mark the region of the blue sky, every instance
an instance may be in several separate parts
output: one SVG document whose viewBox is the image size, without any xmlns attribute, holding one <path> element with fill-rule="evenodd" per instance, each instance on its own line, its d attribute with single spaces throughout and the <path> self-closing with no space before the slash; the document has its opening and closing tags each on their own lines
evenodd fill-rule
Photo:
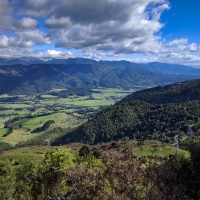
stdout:
<svg viewBox="0 0 200 200">
<path fill-rule="evenodd" d="M 199 34 L 200 26 L 200 0 L 106 0 L 23 0 L 1 0 L 0 5 L 0 57 L 15 57 L 28 56 L 37 57 L 43 59 L 59 58 L 80 57 L 90 58 L 98 60 L 129 60 L 135 62 L 161 62 L 183 64 L 200 67 L 200 38 Z"/>
<path fill-rule="evenodd" d="M 185 0 L 171 0 L 170 3 L 170 9 L 166 12 L 163 13 L 161 17 L 161 22 L 166 24 L 162 30 L 161 30 L 163 34 L 161 34 L 169 40 L 171 39 L 182 38 L 188 38 L 188 42 L 190 43 L 197 42 L 195 43 L 200 43 L 200 11 L 199 13 L 200 5 L 200 1 L 198 0 L 191 0 L 193 1 Z"/>
</svg>

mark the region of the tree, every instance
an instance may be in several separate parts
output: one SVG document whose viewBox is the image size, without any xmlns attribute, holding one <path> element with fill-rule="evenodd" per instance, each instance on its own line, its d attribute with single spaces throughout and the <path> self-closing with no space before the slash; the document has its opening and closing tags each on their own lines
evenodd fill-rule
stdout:
<svg viewBox="0 0 200 200">
<path fill-rule="evenodd" d="M 16 169 L 16 175 L 15 173 L 16 178 L 15 191 L 15 197 L 16 197 L 21 200 L 35 200 L 44 198 L 44 196 L 42 196 L 42 188 L 43 188 L 41 172 L 41 166 L 39 163 L 31 161 L 25 161 L 27 162 L 21 164 L 19 168 Z"/>
<path fill-rule="evenodd" d="M 66 173 L 69 168 L 74 165 L 75 158 L 75 154 L 70 153 L 70 149 L 59 149 L 58 151 L 54 152 L 47 152 L 42 162 L 42 177 L 44 184 L 45 196 L 51 195 L 55 195 L 58 193 L 66 193 L 67 186 L 66 185 Z"/>
<path fill-rule="evenodd" d="M 79 156 L 86 156 L 90 155 L 90 150 L 88 146 L 83 146 L 79 151 Z"/>
<path fill-rule="evenodd" d="M 15 179 L 13 169 L 9 161 L 5 160 L 4 161 L 0 161 L 0 196 L 2 200 L 5 199 L 9 199 L 7 198 L 12 197 L 14 191 L 14 187 Z"/>
</svg>

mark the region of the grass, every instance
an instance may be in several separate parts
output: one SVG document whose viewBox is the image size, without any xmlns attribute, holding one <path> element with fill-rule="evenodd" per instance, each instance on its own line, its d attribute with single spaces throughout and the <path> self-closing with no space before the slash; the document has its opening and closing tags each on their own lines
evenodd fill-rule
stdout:
<svg viewBox="0 0 200 200">
<path fill-rule="evenodd" d="M 102 92 L 100 93 L 94 93 L 93 96 L 95 98 L 105 98 L 113 96 L 114 97 L 122 97 L 122 98 L 127 95 L 134 92 L 136 90 L 126 90 L 115 88 L 100 88 L 96 89 L 92 89 L 95 91 Z"/>
<path fill-rule="evenodd" d="M 0 104 L 0 107 L 7 107 L 12 109 L 13 108 L 28 108 L 32 107 L 32 105 L 24 104 L 16 103 L 18 104 L 13 103 L 11 104 Z"/>
<path fill-rule="evenodd" d="M 0 140 L 0 152 L 10 148 L 12 146 L 8 143 L 4 142 Z"/>
<path fill-rule="evenodd" d="M 0 120 L 0 128 L 1 130 L 4 126 L 4 122 L 3 124 Z"/>
<path fill-rule="evenodd" d="M 48 130 L 56 127 L 67 128 L 72 128 L 77 126 L 85 120 L 83 119 L 79 119 L 77 116 L 69 115 L 64 112 L 60 112 L 58 113 L 57 113 L 45 116 L 33 118 L 27 118 L 21 119 L 14 123 L 13 122 L 12 128 L 13 126 L 14 130 L 11 134 L 7 136 L 2 138 L 4 142 L 14 145 L 20 142 L 28 140 L 36 136 L 43 134 L 44 132 L 32 134 L 31 131 L 38 127 L 41 127 L 46 121 L 50 120 L 54 120 L 56 122 L 55 123 L 51 125 L 51 126 Z M 0 131 L 1 137 L 6 130 L 2 128 Z M 19 128 L 20 123 L 22 126 L 22 128 Z"/>
<path fill-rule="evenodd" d="M 3 152 L 0 156 L 0 160 L 6 157 L 10 159 L 14 159 L 18 161 L 21 160 L 25 160 L 30 159 L 34 160 L 35 159 L 42 159 L 42 158 L 46 152 L 51 151 L 55 151 L 59 148 L 71 148 L 72 152 L 74 153 L 78 153 L 80 149 L 84 144 L 78 143 L 71 143 L 71 144 L 60 146 L 54 146 L 50 147 L 46 146 L 39 146 L 29 147 L 19 148 Z M 160 143 L 156 141 L 151 141 L 142 146 L 142 149 L 137 147 L 137 143 L 133 141 L 130 141 L 124 145 L 127 145 L 133 149 L 137 156 L 155 155 L 160 156 L 166 156 L 172 154 L 174 154 L 173 149 L 172 147 L 168 145 L 164 146 Z M 179 153 L 184 153 L 188 156 L 190 155 L 187 151 L 179 149 Z M 92 148 L 97 148 L 101 149 L 101 146 L 97 145 L 99 146 L 89 146 Z M 154 145 L 158 145 L 158 146 L 154 152 L 153 154 L 151 150 L 154 150 Z M 125 146 L 121 144 L 120 149 L 124 147 Z M 4 147 L 6 147 L 6 144 L 4 144 Z M 111 144 L 105 144 L 109 146 Z"/>
<path fill-rule="evenodd" d="M 14 96 L 10 96 L 6 94 L 2 94 L 4 95 L 0 95 L 0 98 L 7 98 L 12 97 Z"/>
<path fill-rule="evenodd" d="M 64 149 L 68 147 L 69 148 L 73 147 L 72 148 L 72 152 L 76 152 L 77 153 L 82 146 L 82 144 L 76 143 L 71 145 L 65 146 L 50 146 L 52 147 L 46 146 L 39 146 L 27 147 L 14 149 L 6 151 L 1 154 L 0 155 L 0 159 L 4 159 L 6 158 L 18 161 L 25 160 L 39 160 L 43 158 L 45 154 L 46 153 L 50 151 L 53 152 L 61 148 L 61 149 L 63 148 Z"/>
<path fill-rule="evenodd" d="M 110 100 L 105 100 L 105 99 L 103 100 L 86 100 L 78 101 L 70 102 L 71 105 L 84 106 L 93 106 L 91 107 L 96 106 L 101 106 L 110 105 L 114 104 L 114 102 Z"/>
<path fill-rule="evenodd" d="M 8 129 L 9 128 L 1 128 L 0 131 L 0 137 L 7 133 Z"/>
<path fill-rule="evenodd" d="M 57 99 L 56 101 L 50 100 L 41 100 L 40 103 L 43 104 L 53 105 L 54 104 L 65 104 L 77 106 L 89 106 L 91 107 L 96 106 L 94 107 L 99 106 L 111 105 L 115 103 L 111 100 L 104 99 L 100 100 L 87 100 L 88 97 L 87 96 L 85 97 L 81 97 L 73 99 Z"/>
<path fill-rule="evenodd" d="M 0 98 L 8 98 L 16 96 L 22 98 L 27 96 L 25 95 L 16 95 L 12 96 L 7 94 L 2 94 L 4 95 L 0 95 Z"/>
<path fill-rule="evenodd" d="M 41 95 L 41 98 L 47 99 L 50 98 L 51 99 L 52 98 L 56 98 L 58 97 L 48 94 L 43 94 L 45 95 Z"/>
<path fill-rule="evenodd" d="M 93 91 L 97 91 L 102 93 L 93 93 L 92 96 L 95 99 L 93 100 L 87 100 L 91 97 L 89 96 L 78 96 L 80 97 L 75 96 L 71 96 L 67 98 L 58 98 L 54 96 L 51 95 L 42 95 L 42 97 L 46 97 L 48 98 L 44 99 L 40 100 L 40 103 L 46 105 L 46 104 L 50 105 L 57 104 L 65 104 L 77 106 L 90 106 L 94 107 L 98 106 L 98 107 L 102 106 L 106 106 L 114 104 L 114 101 L 113 101 L 107 98 L 114 97 L 120 100 L 121 99 L 127 95 L 133 92 L 135 90 L 124 90 L 116 88 L 96 88 L 98 89 L 93 89 Z M 50 97 L 49 99 L 48 96 Z"/>
<path fill-rule="evenodd" d="M 19 124 L 22 124 L 24 128 L 31 128 L 29 129 L 35 128 L 39 126 L 45 122 L 49 120 L 58 118 L 60 114 L 58 113 L 50 115 L 40 117 L 32 118 L 26 118 L 19 120 L 12 125 L 17 126 L 19 126 Z"/>
<path fill-rule="evenodd" d="M 160 142 L 154 141 L 149 141 L 144 145 L 143 145 L 140 147 L 137 146 L 137 144 L 134 144 L 133 148 L 136 154 L 136 155 L 141 156 L 149 155 L 166 156 L 171 154 L 175 154 L 176 153 L 175 149 L 171 146 L 167 144 L 162 145 Z M 179 148 L 178 153 L 187 153 L 187 151 L 180 149 Z"/>
<path fill-rule="evenodd" d="M 167 146 L 163 147 L 156 147 L 158 148 L 148 147 L 136 148 L 134 149 L 136 154 L 136 155 L 141 156 L 150 155 L 165 156 L 169 155 L 170 154 L 174 154 L 176 153 L 171 146 Z M 179 152 L 185 152 L 185 151 L 180 149 Z M 155 152 L 154 150 L 155 148 Z"/>
<path fill-rule="evenodd" d="M 50 129 L 55 127 L 68 128 L 72 128 L 84 122 L 84 115 L 77 115 L 76 111 L 86 106 L 91 107 L 97 109 L 102 106 L 112 105 L 115 103 L 111 97 L 119 99 L 123 98 L 125 96 L 131 92 L 134 92 L 131 90 L 124 90 L 116 88 L 98 88 L 93 91 L 98 91 L 102 93 L 93 93 L 92 96 L 94 99 L 89 99 L 91 96 L 71 96 L 67 98 L 59 98 L 49 94 L 43 94 L 39 105 L 38 100 L 33 97 L 20 96 L 30 103 L 14 103 L 0 104 L 0 106 L 9 108 L 9 110 L 4 110 L 0 111 L 0 128 L 0 141 L 4 142 L 11 145 L 15 145 L 19 142 L 25 141 L 31 139 L 37 135 L 43 134 L 44 132 L 39 133 L 35 134 L 31 134 L 31 131 L 38 127 L 42 126 L 46 121 L 54 119 L 55 123 L 51 125 Z M 7 129 L 4 129 L 4 124 L 2 123 L 5 118 L 10 119 L 15 118 L 13 117 L 31 113 L 32 114 L 47 113 L 53 111 L 49 111 L 49 107 L 44 108 L 47 105 L 55 105 L 51 108 L 57 109 L 58 113 L 52 114 L 46 116 L 33 118 L 23 118 L 12 124 L 14 131 L 9 135 L 5 137 L 1 137 L 7 132 Z M 5 94 L 0 96 L 0 98 L 11 97 Z M 36 112 L 30 112 L 29 108 L 34 108 Z M 63 105 L 71 105 L 71 108 L 63 107 Z M 61 89 L 56 89 L 53 91 L 61 91 Z M 24 110 L 18 110 L 15 108 L 21 108 Z M 22 125 L 21 129 L 19 125 Z"/>
<path fill-rule="evenodd" d="M 54 150 L 55 152 L 56 148 L 54 148 L 45 146 L 43 147 L 30 147 L 20 148 L 12 150 L 7 151 L 0 157 L 12 159 L 19 161 L 22 160 L 30 160 L 42 159 L 43 156 L 46 152 Z"/>
<path fill-rule="evenodd" d="M 22 109 L 24 110 L 2 110 L 0 111 L 0 115 L 21 115 L 30 113 L 30 111 L 26 109 Z"/>
</svg>

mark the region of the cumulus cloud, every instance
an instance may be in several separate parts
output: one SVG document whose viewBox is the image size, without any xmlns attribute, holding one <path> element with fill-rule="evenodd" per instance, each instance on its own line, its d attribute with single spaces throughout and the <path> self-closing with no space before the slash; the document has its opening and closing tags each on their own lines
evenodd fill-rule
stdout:
<svg viewBox="0 0 200 200">
<path fill-rule="evenodd" d="M 64 28 L 70 28 L 70 27 L 72 24 L 70 20 L 71 19 L 67 17 L 63 17 L 59 18 L 59 21 L 56 17 L 55 19 L 55 16 L 52 16 L 52 17 L 46 20 L 45 25 L 49 28 L 61 28 L 59 29 Z"/>
<path fill-rule="evenodd" d="M 12 55 L 26 54 L 46 58 L 55 58 L 53 57 L 63 58 L 73 56 L 68 50 L 73 49 L 77 56 L 82 56 L 97 59 L 126 59 L 130 60 L 134 58 L 138 61 L 142 62 L 147 60 L 152 61 L 168 61 L 173 62 L 187 59 L 188 64 L 191 59 L 191 63 L 198 62 L 198 56 L 194 56 L 194 53 L 200 51 L 200 47 L 197 43 L 188 44 L 188 38 L 180 38 L 166 42 L 160 33 L 164 25 L 159 21 L 163 12 L 169 10 L 170 6 L 168 0 L 71 0 L 26 0 L 20 1 L 16 0 L 10 1 L 5 0 L 1 2 L 0 11 L 0 16 L 1 20 L 0 27 L 0 51 L 1 55 L 8 53 Z M 32 46 L 46 45 L 46 50 L 38 51 L 31 49 Z M 48 45 L 55 46 L 55 49 L 48 49 Z M 133 55 L 141 55 L 139 60 Z M 66 52 L 57 49 L 66 49 Z"/>
<path fill-rule="evenodd" d="M 180 52 L 187 53 L 185 52 L 190 53 L 196 52 L 200 50 L 200 45 L 198 45 L 195 43 L 188 44 L 188 39 L 186 38 L 182 38 L 180 39 L 176 39 L 166 44 L 166 47 L 170 47 L 165 51 L 169 52 L 174 53 L 172 52 L 177 52 L 177 54 L 180 54 Z"/>
<path fill-rule="evenodd" d="M 72 53 L 68 51 L 69 52 L 65 52 L 54 50 L 47 50 L 47 52 L 45 53 L 42 54 L 44 55 L 40 55 L 44 58 L 46 57 L 49 58 L 57 58 L 62 59 L 60 58 L 65 58 L 65 59 L 70 57 L 74 57 Z"/>
<path fill-rule="evenodd" d="M 1 37 L 0 35 L 0 48 L 4 48 L 8 46 L 8 38 L 6 36 L 2 35 Z"/>
<path fill-rule="evenodd" d="M 35 31 L 17 32 L 15 33 L 15 37 L 8 37 L 4 35 L 2 36 L 0 36 L 0 48 L 17 47 L 30 47 L 34 45 L 49 44 L 51 43 L 48 37 L 42 32 L 38 30 L 33 30 Z"/>
<path fill-rule="evenodd" d="M 157 42 L 157 38 L 153 39 L 155 34 L 160 30 L 163 25 L 158 21 L 159 17 L 163 10 L 169 9 L 168 2 L 161 0 L 144 0 L 138 1 L 134 0 L 103 0 L 99 1 L 83 0 L 65 1 L 61 0 L 57 1 L 52 0 L 52 4 L 56 2 L 60 5 L 56 7 L 54 11 L 54 16 L 46 20 L 45 25 L 51 28 L 49 35 L 55 42 L 56 47 L 82 49 L 94 47 L 95 49 L 103 51 L 113 51 L 117 53 L 122 51 L 126 54 L 137 52 L 142 52 L 145 48 L 145 52 L 149 50 L 151 52 L 160 45 Z M 152 39 L 155 43 L 155 48 L 152 47 Z M 146 9 L 149 4 L 151 4 L 151 8 Z M 140 40 L 143 46 L 136 42 Z M 153 20 L 149 18 L 152 13 Z M 158 2 L 160 6 L 157 6 Z"/>
<path fill-rule="evenodd" d="M 15 27 L 18 29 L 23 29 L 21 30 L 26 29 L 34 29 L 38 28 L 38 21 L 29 17 L 24 17 L 26 18 L 23 18 L 19 20 L 15 23 Z"/>
<path fill-rule="evenodd" d="M 182 38 L 180 39 L 176 39 L 168 43 L 167 44 L 166 46 L 170 47 L 178 45 L 183 45 L 187 43 L 188 41 L 188 39 L 186 38 Z"/>
<path fill-rule="evenodd" d="M 197 43 L 193 43 L 189 45 L 188 48 L 190 52 L 195 52 L 200 50 L 200 45 L 195 44 Z"/>
<path fill-rule="evenodd" d="M 4 0 L 0 2 L 0 17 L 1 21 L 0 26 L 0 32 L 2 32 L 6 30 L 10 30 L 12 28 L 12 24 L 14 21 L 14 17 L 12 16 L 13 8 L 12 4 L 5 0 Z"/>
<path fill-rule="evenodd" d="M 116 0 L 102 0 L 98 1 L 88 0 L 75 0 L 71 1 L 61 0 L 28 0 L 18 3 L 17 6 L 18 10 L 17 15 L 27 16 L 16 22 L 15 26 L 19 29 L 30 29 L 37 28 L 38 24 L 36 20 L 29 17 L 45 17 L 45 21 L 44 25 L 49 29 L 47 36 L 55 46 L 61 48 L 73 48 L 79 50 L 87 49 L 89 50 L 92 48 L 99 51 L 111 51 L 117 54 L 121 53 L 128 54 L 141 52 L 146 53 L 156 53 L 160 47 L 160 43 L 155 35 L 163 26 L 159 21 L 161 15 L 163 11 L 169 9 L 169 5 L 167 0 Z M 27 33 L 25 33 L 20 35 L 24 37 L 26 42 L 31 41 L 25 45 L 27 45 L 43 43 L 38 41 L 38 36 L 34 42 L 33 39 L 27 40 Z M 44 45 L 48 40 L 44 40 Z"/>
</svg>

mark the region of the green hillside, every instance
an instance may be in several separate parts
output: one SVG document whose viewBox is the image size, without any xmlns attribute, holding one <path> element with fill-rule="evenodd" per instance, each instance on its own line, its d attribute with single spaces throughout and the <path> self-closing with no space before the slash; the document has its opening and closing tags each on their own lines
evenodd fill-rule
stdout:
<svg viewBox="0 0 200 200">
<path fill-rule="evenodd" d="M 120 139 L 125 140 L 131 139 L 138 140 L 147 140 L 157 139 L 164 142 L 168 142 L 173 141 L 173 138 L 177 133 L 182 139 L 189 135 L 188 130 L 189 126 L 197 122 L 200 117 L 200 100 L 196 100 L 200 98 L 200 81 L 190 81 L 176 84 L 163 87 L 159 87 L 136 92 L 125 98 L 120 102 L 115 105 L 104 110 L 93 118 L 88 120 L 89 121 L 79 127 L 74 131 L 60 138 L 56 143 L 62 143 L 68 136 L 74 141 L 80 141 L 85 143 L 94 144 L 103 142 L 107 142 Z"/>
<path fill-rule="evenodd" d="M 199 79 L 197 80 L 193 80 L 182 82 L 177 83 L 161 87 L 157 87 L 140 91 L 134 93 L 128 96 L 121 100 L 118 104 L 132 100 L 134 100 L 138 99 L 147 102 L 156 104 L 175 103 L 188 101 L 199 100 L 200 98 L 200 81 Z"/>
<path fill-rule="evenodd" d="M 5 93 L 15 95 L 23 94 L 30 95 L 34 95 L 40 93 L 44 93 L 51 90 L 55 88 L 85 88 L 110 87 L 115 87 L 130 88 L 138 86 L 148 87 L 164 85 L 176 82 L 181 81 L 198 78 L 200 77 L 198 73 L 193 75 L 187 74 L 165 74 L 154 72 L 144 68 L 139 67 L 135 64 L 126 67 L 124 66 L 118 66 L 114 68 L 104 64 L 100 64 L 96 63 L 97 64 L 42 64 L 22 65 L 18 64 L 14 65 L 8 65 L 0 66 L 0 95 Z"/>
</svg>

